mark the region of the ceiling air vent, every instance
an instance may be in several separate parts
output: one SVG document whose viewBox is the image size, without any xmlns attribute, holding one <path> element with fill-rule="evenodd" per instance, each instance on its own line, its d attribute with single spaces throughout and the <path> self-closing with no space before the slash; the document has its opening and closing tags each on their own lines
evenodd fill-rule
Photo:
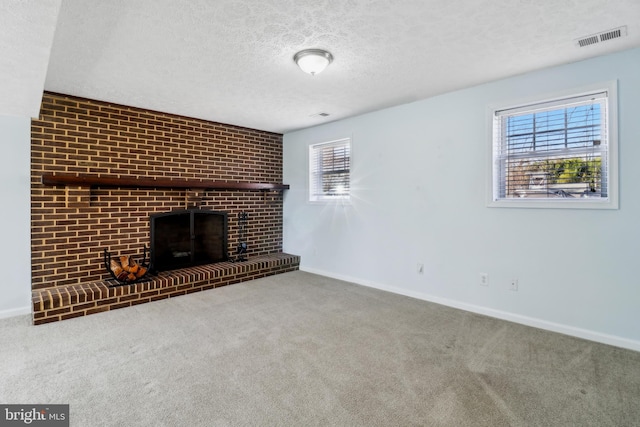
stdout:
<svg viewBox="0 0 640 427">
<path fill-rule="evenodd" d="M 626 25 L 621 27 L 599 33 L 583 37 L 575 40 L 575 42 L 579 47 L 583 47 L 618 38 L 622 37 L 627 35 L 627 29 Z"/>
</svg>

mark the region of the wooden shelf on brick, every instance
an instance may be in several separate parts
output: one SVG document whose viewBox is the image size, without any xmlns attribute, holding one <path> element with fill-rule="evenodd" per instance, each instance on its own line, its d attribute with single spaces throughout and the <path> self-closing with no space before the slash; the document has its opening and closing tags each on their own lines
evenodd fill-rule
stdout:
<svg viewBox="0 0 640 427">
<path fill-rule="evenodd" d="M 184 189 L 227 190 L 274 191 L 280 191 L 289 189 L 289 185 L 276 183 L 258 183 L 215 181 L 209 181 L 193 179 L 161 178 L 117 177 L 104 177 L 88 175 L 54 174 L 43 174 L 41 180 L 42 184 L 47 185 L 60 185 L 82 187 L 109 187 L 132 188 L 161 188 Z"/>
</svg>

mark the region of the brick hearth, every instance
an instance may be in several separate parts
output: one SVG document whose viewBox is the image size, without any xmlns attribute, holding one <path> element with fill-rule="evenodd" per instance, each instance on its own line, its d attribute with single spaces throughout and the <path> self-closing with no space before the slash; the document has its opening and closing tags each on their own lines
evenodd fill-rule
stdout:
<svg viewBox="0 0 640 427">
<path fill-rule="evenodd" d="M 33 314 L 34 324 L 43 324 L 131 306 L 215 288 L 281 273 L 298 270 L 300 260 L 298 256 L 281 253 L 252 258 L 244 262 L 224 262 L 171 271 L 161 272 L 147 281 L 129 285 L 112 287 L 114 281 L 108 280 L 36 290 L 32 291 Z"/>
</svg>

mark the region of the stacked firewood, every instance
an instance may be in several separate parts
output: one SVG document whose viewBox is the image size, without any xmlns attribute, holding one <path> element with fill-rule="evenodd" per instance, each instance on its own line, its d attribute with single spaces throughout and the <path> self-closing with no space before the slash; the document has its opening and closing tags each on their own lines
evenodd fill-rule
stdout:
<svg viewBox="0 0 640 427">
<path fill-rule="evenodd" d="M 147 273 L 147 268 L 137 263 L 134 259 L 129 256 L 121 256 L 117 259 L 110 259 L 110 268 L 115 277 L 122 282 L 131 282 L 143 276 Z"/>
</svg>

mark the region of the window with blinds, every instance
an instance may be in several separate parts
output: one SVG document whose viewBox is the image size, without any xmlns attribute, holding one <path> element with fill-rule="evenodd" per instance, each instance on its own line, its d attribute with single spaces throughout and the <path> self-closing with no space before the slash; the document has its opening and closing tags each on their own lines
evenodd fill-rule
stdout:
<svg viewBox="0 0 640 427">
<path fill-rule="evenodd" d="M 590 207 L 610 204 L 612 191 L 612 145 L 616 140 L 611 138 L 612 122 L 610 118 L 611 89 L 600 89 L 585 93 L 503 109 L 495 109 L 492 114 L 493 138 L 493 202 L 510 202 L 527 206 L 532 202 L 557 202 L 556 206 L 567 205 L 574 207 L 583 204 Z"/>
<path fill-rule="evenodd" d="M 350 139 L 343 139 L 335 141 L 310 145 L 309 150 L 309 201 L 348 200 L 350 193 L 350 175 L 351 153 L 351 143 Z"/>
</svg>

